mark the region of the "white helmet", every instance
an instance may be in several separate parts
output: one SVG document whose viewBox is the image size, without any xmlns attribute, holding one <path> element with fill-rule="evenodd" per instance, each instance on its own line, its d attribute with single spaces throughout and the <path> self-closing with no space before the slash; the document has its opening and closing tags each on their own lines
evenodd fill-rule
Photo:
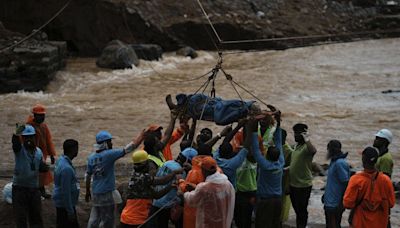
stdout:
<svg viewBox="0 0 400 228">
<path fill-rule="evenodd" d="M 393 136 L 391 132 L 392 131 L 390 131 L 387 129 L 382 129 L 376 133 L 375 136 L 382 138 L 386 138 L 384 139 L 388 140 L 389 143 L 392 143 L 392 140 Z"/>
</svg>

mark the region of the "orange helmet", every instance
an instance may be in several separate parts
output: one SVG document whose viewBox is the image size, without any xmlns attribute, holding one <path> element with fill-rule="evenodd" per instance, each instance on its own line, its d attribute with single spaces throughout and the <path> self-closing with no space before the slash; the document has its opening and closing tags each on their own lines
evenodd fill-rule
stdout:
<svg viewBox="0 0 400 228">
<path fill-rule="evenodd" d="M 32 109 L 32 113 L 35 114 L 44 114 L 46 113 L 46 109 L 45 106 L 44 106 L 40 104 L 36 104 Z"/>
<path fill-rule="evenodd" d="M 158 130 L 163 129 L 163 127 L 159 125 L 155 124 L 151 124 L 147 129 L 147 131 L 152 132 L 154 132 Z"/>
</svg>

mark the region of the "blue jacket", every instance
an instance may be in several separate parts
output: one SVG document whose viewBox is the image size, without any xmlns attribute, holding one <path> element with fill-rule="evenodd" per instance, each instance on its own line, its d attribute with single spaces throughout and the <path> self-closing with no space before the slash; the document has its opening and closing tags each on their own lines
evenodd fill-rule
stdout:
<svg viewBox="0 0 400 228">
<path fill-rule="evenodd" d="M 179 202 L 179 198 L 177 196 L 177 189 L 173 187 L 167 194 L 160 198 L 153 201 L 153 205 L 159 208 L 163 207 L 167 208 L 171 208 L 174 204 L 174 203 Z M 182 168 L 180 164 L 178 162 L 174 161 L 171 160 L 166 162 L 161 166 L 157 172 L 156 176 L 158 177 L 162 177 L 167 175 L 171 173 L 174 171 Z M 175 181 L 174 179 L 165 185 L 158 185 L 156 188 L 157 191 L 159 191 L 166 187 L 168 187 L 171 183 Z M 181 179 L 185 179 L 187 175 L 183 174 L 181 178 Z"/>
<path fill-rule="evenodd" d="M 69 214 L 74 214 L 74 208 L 78 201 L 80 188 L 79 183 L 76 177 L 76 173 L 74 167 L 73 167 L 70 159 L 67 156 L 63 155 L 57 160 L 55 167 L 54 174 L 54 184 L 53 199 L 56 207 L 61 208 L 65 208 Z"/>
<path fill-rule="evenodd" d="M 93 194 L 101 194 L 110 192 L 115 190 L 115 180 L 114 167 L 115 161 L 124 156 L 125 154 L 124 149 L 110 149 L 98 153 L 94 152 L 88 157 L 87 166 L 87 175 L 93 175 L 93 183 L 92 188 Z"/>
<path fill-rule="evenodd" d="M 215 152 L 214 157 L 218 165 L 222 170 L 224 174 L 228 177 L 228 179 L 235 188 L 236 184 L 236 170 L 241 166 L 245 159 L 248 153 L 248 151 L 246 148 L 242 148 L 235 156 L 229 159 L 221 158 L 219 153 L 219 149 Z"/>
<path fill-rule="evenodd" d="M 350 168 L 346 160 L 348 153 L 344 153 L 346 154 L 341 154 L 332 158 L 328 170 L 327 182 L 324 195 L 324 206 L 327 208 L 337 208 L 342 201 L 345 190 L 346 190 L 347 184 L 350 178 Z"/>
<path fill-rule="evenodd" d="M 42 153 L 41 149 L 37 147 L 33 156 L 26 150 L 24 146 L 21 146 L 19 151 L 14 151 L 15 161 L 15 165 L 13 179 L 13 185 L 24 187 L 33 188 L 39 188 L 39 167 L 42 160 Z M 34 168 L 32 171 L 32 167 Z"/>
<path fill-rule="evenodd" d="M 278 126 L 274 134 L 274 141 L 276 148 L 280 151 L 280 155 L 278 160 L 273 162 L 265 158 L 261 153 L 259 148 L 258 139 L 258 133 L 254 132 L 252 138 L 252 143 L 253 155 L 258 164 L 257 192 L 257 196 L 261 198 L 272 198 L 281 197 L 282 193 L 282 179 L 284 163 L 284 156 L 282 148 L 282 143 L 281 130 Z"/>
</svg>

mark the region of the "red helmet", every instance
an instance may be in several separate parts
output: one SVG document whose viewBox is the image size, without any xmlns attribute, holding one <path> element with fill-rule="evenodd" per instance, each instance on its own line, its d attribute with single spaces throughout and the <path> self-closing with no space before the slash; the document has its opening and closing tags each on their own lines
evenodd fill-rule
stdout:
<svg viewBox="0 0 400 228">
<path fill-rule="evenodd" d="M 35 114 L 44 114 L 46 113 L 46 109 L 45 106 L 44 106 L 40 104 L 36 104 L 32 109 L 32 113 Z"/>
</svg>

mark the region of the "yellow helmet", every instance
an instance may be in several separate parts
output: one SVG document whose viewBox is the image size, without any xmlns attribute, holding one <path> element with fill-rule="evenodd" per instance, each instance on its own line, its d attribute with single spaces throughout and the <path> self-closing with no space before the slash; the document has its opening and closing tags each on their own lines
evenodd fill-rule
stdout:
<svg viewBox="0 0 400 228">
<path fill-rule="evenodd" d="M 132 160 L 134 164 L 141 163 L 148 160 L 148 153 L 146 151 L 142 150 L 135 150 L 137 151 L 133 152 L 132 156 Z"/>
</svg>

